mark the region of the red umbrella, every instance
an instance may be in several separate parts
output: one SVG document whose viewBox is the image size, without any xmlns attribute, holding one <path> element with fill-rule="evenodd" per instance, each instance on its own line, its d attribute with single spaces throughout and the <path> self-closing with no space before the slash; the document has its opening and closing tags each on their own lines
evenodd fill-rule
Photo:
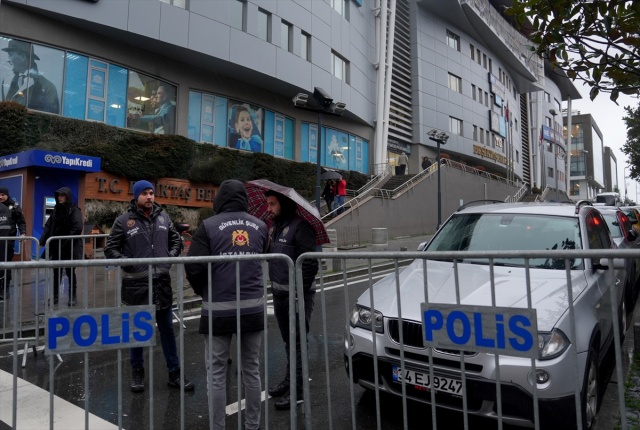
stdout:
<svg viewBox="0 0 640 430">
<path fill-rule="evenodd" d="M 323 223 L 320 219 L 317 209 L 293 189 L 279 185 L 265 179 L 246 182 L 245 186 L 247 190 L 249 207 L 248 213 L 264 221 L 269 226 L 272 222 L 265 195 L 265 191 L 270 190 L 280 193 L 294 201 L 297 204 L 296 213 L 312 225 L 316 233 L 316 245 L 321 245 L 330 242 Z"/>
</svg>

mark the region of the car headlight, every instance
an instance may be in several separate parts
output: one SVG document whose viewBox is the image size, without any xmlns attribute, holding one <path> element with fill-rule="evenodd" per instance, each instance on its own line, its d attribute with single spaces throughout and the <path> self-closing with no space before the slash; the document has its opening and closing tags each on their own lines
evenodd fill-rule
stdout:
<svg viewBox="0 0 640 430">
<path fill-rule="evenodd" d="M 351 311 L 350 319 L 350 323 L 352 327 L 358 327 L 366 329 L 371 330 L 372 314 L 370 309 L 359 305 L 355 305 Z M 376 332 L 380 333 L 384 333 L 383 322 L 383 315 L 378 311 L 374 311 L 374 315 Z"/>
<path fill-rule="evenodd" d="M 559 329 L 555 329 L 551 332 L 543 333 L 539 333 L 538 336 L 539 360 L 545 360 L 555 358 L 563 354 L 570 344 L 569 340 L 563 332 Z"/>
</svg>

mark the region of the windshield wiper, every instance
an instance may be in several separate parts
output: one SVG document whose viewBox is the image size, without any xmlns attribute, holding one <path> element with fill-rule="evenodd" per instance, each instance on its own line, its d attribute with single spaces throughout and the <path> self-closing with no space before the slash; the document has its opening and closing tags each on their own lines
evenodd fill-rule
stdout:
<svg viewBox="0 0 640 430">
<path fill-rule="evenodd" d="M 510 263 L 499 262 L 495 262 L 493 263 L 494 267 L 498 266 L 503 267 L 522 267 L 524 266 L 520 264 Z M 470 264 L 485 265 L 489 265 L 489 261 L 467 260 L 463 260 L 462 262 Z"/>
</svg>

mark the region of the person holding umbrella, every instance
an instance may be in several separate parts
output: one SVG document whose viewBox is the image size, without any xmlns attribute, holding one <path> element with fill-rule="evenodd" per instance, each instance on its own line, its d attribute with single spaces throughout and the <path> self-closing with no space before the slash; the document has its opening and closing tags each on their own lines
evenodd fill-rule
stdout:
<svg viewBox="0 0 640 430">
<path fill-rule="evenodd" d="M 327 205 L 327 210 L 328 208 L 327 214 L 331 213 L 333 209 L 334 195 L 334 182 L 332 179 L 328 179 L 322 194 L 323 199 L 324 198 Z"/>
</svg>

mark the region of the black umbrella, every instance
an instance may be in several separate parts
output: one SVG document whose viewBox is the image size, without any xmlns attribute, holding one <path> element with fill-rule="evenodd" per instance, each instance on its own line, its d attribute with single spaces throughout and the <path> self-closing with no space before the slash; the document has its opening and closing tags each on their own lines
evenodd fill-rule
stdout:
<svg viewBox="0 0 640 430">
<path fill-rule="evenodd" d="M 337 172 L 332 170 L 325 171 L 327 172 L 322 173 L 321 178 L 322 180 L 335 179 L 342 179 L 342 175 Z"/>
</svg>

